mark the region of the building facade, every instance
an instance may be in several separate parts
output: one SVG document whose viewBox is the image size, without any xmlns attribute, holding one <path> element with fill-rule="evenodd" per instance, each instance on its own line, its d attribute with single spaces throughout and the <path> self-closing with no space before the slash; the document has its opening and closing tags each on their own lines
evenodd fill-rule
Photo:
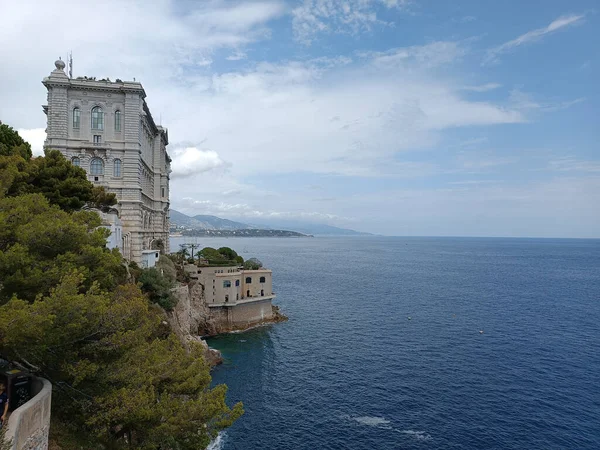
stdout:
<svg viewBox="0 0 600 450">
<path fill-rule="evenodd" d="M 231 327 L 245 327 L 272 320 L 274 316 L 272 300 L 276 297 L 272 290 L 272 271 L 268 269 L 250 270 L 245 270 L 238 267 L 216 266 L 204 266 L 186 265 L 186 270 L 193 280 L 197 280 L 204 288 L 204 302 L 209 309 L 212 317 L 221 323 Z"/>
<path fill-rule="evenodd" d="M 169 252 L 169 196 L 170 158 L 167 152 L 168 131 L 154 122 L 145 100 L 146 94 L 140 82 L 100 80 L 85 77 L 69 78 L 65 73 L 65 63 L 59 60 L 55 62 L 56 69 L 42 81 L 48 90 L 47 105 L 42 107 L 47 116 L 47 123 L 45 148 L 60 150 L 72 163 L 85 169 L 91 182 L 117 195 L 118 203 L 117 208 L 122 227 L 122 253 L 126 259 L 141 263 L 144 250 L 159 249 Z"/>
</svg>

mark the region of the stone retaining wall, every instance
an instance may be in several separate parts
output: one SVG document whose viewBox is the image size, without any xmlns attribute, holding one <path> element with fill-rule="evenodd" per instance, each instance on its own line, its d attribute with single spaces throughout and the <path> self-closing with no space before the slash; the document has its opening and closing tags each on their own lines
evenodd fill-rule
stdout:
<svg viewBox="0 0 600 450">
<path fill-rule="evenodd" d="M 23 405 L 12 412 L 8 420 L 6 437 L 7 441 L 11 439 L 13 443 L 12 450 L 48 450 L 48 439 L 50 423 L 52 386 L 50 382 L 41 378 L 34 378 L 32 381 L 32 390 L 33 398 Z"/>
</svg>

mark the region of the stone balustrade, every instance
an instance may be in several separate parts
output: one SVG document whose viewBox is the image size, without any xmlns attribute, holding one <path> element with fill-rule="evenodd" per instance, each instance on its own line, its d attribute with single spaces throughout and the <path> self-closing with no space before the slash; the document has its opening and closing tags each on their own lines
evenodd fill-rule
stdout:
<svg viewBox="0 0 600 450">
<path fill-rule="evenodd" d="M 8 419 L 6 437 L 7 441 L 12 439 L 12 450 L 47 450 L 49 433 L 51 410 L 51 402 L 52 386 L 50 382 L 42 378 L 33 378 L 32 383 L 32 392 L 33 396 L 29 401 L 13 411 Z"/>
</svg>

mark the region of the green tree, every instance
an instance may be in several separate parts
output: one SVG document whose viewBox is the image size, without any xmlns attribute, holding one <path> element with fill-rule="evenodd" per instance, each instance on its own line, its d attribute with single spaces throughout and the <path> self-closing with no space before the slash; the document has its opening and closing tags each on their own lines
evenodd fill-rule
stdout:
<svg viewBox="0 0 600 450">
<path fill-rule="evenodd" d="M 70 214 L 48 203 L 47 199 L 38 193 L 23 196 L 0 199 L 0 302 L 5 302 L 15 294 L 26 300 L 33 301 L 37 295 L 46 295 L 53 286 L 57 285 L 64 274 L 76 269 L 80 270 L 84 278 L 83 285 L 88 288 L 96 281 L 102 289 L 112 289 L 126 280 L 126 271 L 122 264 L 122 257 L 116 249 L 111 251 L 105 248 L 108 231 L 100 227 L 100 218 L 96 213 L 89 211 L 81 211 Z"/>
<path fill-rule="evenodd" d="M 13 196 L 35 193 L 42 193 L 51 204 L 55 204 L 65 211 L 73 211 L 81 209 L 85 205 L 100 208 L 116 204 L 116 196 L 105 191 L 103 187 L 94 187 L 92 183 L 88 181 L 85 170 L 72 164 L 57 150 L 45 150 L 45 156 L 32 159 L 14 178 L 13 184 L 9 187 L 6 195 Z"/>
<path fill-rule="evenodd" d="M 17 131 L 14 130 L 9 126 L 0 122 L 0 156 L 19 156 L 28 161 L 32 156 L 31 145 L 21 138 Z"/>
<path fill-rule="evenodd" d="M 217 250 L 219 254 L 220 254 L 226 259 L 230 261 L 231 261 L 235 260 L 238 255 L 235 251 L 228 247 L 222 247 Z"/>
<path fill-rule="evenodd" d="M 199 257 L 201 257 L 210 261 L 225 261 L 226 259 L 219 251 L 211 247 L 205 247 L 198 253 Z"/>
<path fill-rule="evenodd" d="M 174 283 L 166 277 L 161 274 L 156 267 L 143 269 L 139 277 L 138 281 L 141 285 L 141 288 L 144 293 L 148 294 L 150 300 L 168 311 L 172 310 L 177 303 L 177 300 L 171 291 L 174 286 Z"/>
<path fill-rule="evenodd" d="M 0 217 L 0 354 L 33 368 L 53 383 L 52 418 L 65 426 L 50 428 L 77 432 L 77 448 L 130 448 L 154 450 L 167 449 L 193 450 L 204 449 L 220 430 L 228 426 L 244 412 L 240 403 L 230 409 L 225 402 L 225 386 L 210 387 L 210 374 L 200 346 L 192 343 L 185 348 L 166 325 L 164 309 L 148 301 L 148 296 L 155 295 L 155 301 L 165 304 L 172 281 L 158 272 L 146 274 L 131 264 L 130 268 L 152 291 L 145 295 L 136 284 L 127 284 L 127 270 L 118 251 L 106 249 L 107 230 L 100 227 L 100 218 L 94 211 L 79 210 L 84 204 L 97 207 L 114 203 L 114 196 L 94 187 L 88 182 L 84 171 L 71 165 L 59 152 L 50 151 L 43 157 L 32 159 L 26 143 L 9 127 L 1 127 L 0 133 Z M 92 436 L 99 444 L 89 442 Z"/>
<path fill-rule="evenodd" d="M 165 278 L 172 283 L 176 283 L 177 275 L 176 267 L 172 259 L 167 255 L 161 255 L 155 267 L 161 274 Z"/>
<path fill-rule="evenodd" d="M 25 361 L 40 368 L 41 374 L 54 383 L 53 415 L 105 443 L 108 448 L 124 447 L 153 450 L 164 449 L 203 450 L 219 431 L 228 426 L 243 413 L 242 404 L 236 404 L 231 410 L 225 403 L 226 388 L 222 385 L 210 388 L 211 378 L 199 344 L 192 344 L 189 352 L 163 324 L 163 311 L 149 304 L 136 285 L 121 285 L 111 293 L 102 292 L 96 283 L 86 290 L 82 283 L 85 277 L 76 271 L 64 277 L 61 283 L 47 295 L 32 303 L 14 298 L 0 309 L 0 351 L 9 358 Z"/>
<path fill-rule="evenodd" d="M 261 261 L 256 258 L 251 258 L 244 262 L 244 269 L 249 270 L 257 270 L 263 267 L 263 265 Z"/>
</svg>

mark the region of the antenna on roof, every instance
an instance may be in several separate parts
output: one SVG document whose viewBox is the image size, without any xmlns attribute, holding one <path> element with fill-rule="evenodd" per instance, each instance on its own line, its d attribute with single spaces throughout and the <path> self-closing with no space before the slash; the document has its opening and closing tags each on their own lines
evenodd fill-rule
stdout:
<svg viewBox="0 0 600 450">
<path fill-rule="evenodd" d="M 72 79 L 73 77 L 73 64 L 72 51 L 71 51 L 68 56 L 69 56 L 68 62 L 69 64 L 69 78 Z"/>
</svg>

